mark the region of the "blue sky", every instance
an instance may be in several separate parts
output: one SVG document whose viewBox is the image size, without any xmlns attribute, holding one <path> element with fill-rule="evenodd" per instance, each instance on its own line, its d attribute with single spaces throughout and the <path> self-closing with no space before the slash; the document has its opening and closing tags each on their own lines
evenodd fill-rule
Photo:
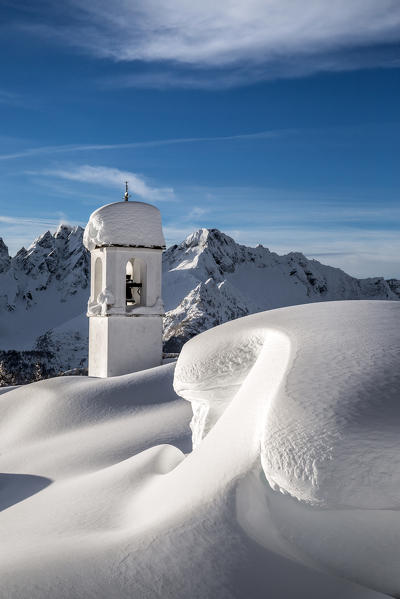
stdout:
<svg viewBox="0 0 400 599">
<path fill-rule="evenodd" d="M 124 179 L 129 179 L 132 196 L 160 207 L 168 242 L 178 242 L 198 227 L 217 227 L 244 244 L 262 244 L 277 252 L 299 251 L 358 276 L 400 277 L 399 200 L 400 166 L 400 3 L 396 0 L 311 0 L 304 4 L 294 0 L 222 0 L 218 3 L 203 0 L 200 6 L 186 0 L 115 0 L 112 5 L 104 0 L 67 0 L 59 7 L 48 1 L 3 0 L 0 9 L 0 232 L 13 253 L 48 228 L 53 230 L 61 221 L 85 225 L 90 213 L 102 204 L 122 199 Z"/>
</svg>

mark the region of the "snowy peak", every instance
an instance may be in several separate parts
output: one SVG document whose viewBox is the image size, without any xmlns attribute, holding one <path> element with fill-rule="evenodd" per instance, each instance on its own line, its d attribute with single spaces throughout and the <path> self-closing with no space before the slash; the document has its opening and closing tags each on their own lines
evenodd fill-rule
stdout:
<svg viewBox="0 0 400 599">
<path fill-rule="evenodd" d="M 54 239 L 67 239 L 72 232 L 77 230 L 81 228 L 80 227 L 76 227 L 72 228 L 71 226 L 64 224 L 60 224 L 57 229 L 56 233 L 54 235 Z"/>
<path fill-rule="evenodd" d="M 308 260 L 300 251 L 281 256 L 260 245 L 254 248 L 238 244 L 230 237 L 216 229 L 199 229 L 184 240 L 181 244 L 173 246 L 166 251 L 164 257 L 164 299 L 168 310 L 164 330 L 167 351 L 174 351 L 193 335 L 232 319 L 255 312 L 291 305 L 330 300 L 359 299 L 379 299 L 400 300 L 400 283 L 396 280 L 386 281 L 382 278 L 357 279 L 336 268 L 326 266 L 315 260 Z M 178 293 L 184 296 L 179 302 Z"/>
<path fill-rule="evenodd" d="M 382 299 L 396 299 L 400 297 L 398 282 L 396 279 L 386 281 L 381 277 L 358 279 L 347 274 L 340 269 L 324 265 L 314 259 L 309 259 L 301 252 L 291 252 L 286 255 L 280 256 L 261 245 L 254 248 L 235 243 L 234 239 L 216 229 L 201 229 L 190 235 L 179 246 L 173 246 L 165 253 L 164 262 L 172 266 L 175 262 L 180 269 L 184 263 L 186 269 L 192 267 L 198 269 L 198 275 L 208 275 L 216 280 L 225 280 L 226 275 L 235 273 L 245 263 L 250 271 L 254 268 L 261 269 L 276 269 L 293 278 L 307 288 L 307 295 L 312 296 L 349 294 L 356 299 L 366 294 L 370 297 L 378 296 Z M 182 252 L 185 257 L 182 262 Z M 187 260 L 190 254 L 191 260 Z"/>
<path fill-rule="evenodd" d="M 49 230 L 35 240 L 28 249 L 22 248 L 11 261 L 11 265 L 17 275 L 17 271 L 21 271 L 33 280 L 42 279 L 42 285 L 47 286 L 57 273 L 56 279 L 61 280 L 68 278 L 74 268 L 87 262 L 86 250 L 82 246 L 83 229 L 80 227 L 71 227 L 67 225 L 60 225 L 55 234 L 51 234 Z M 79 277 L 81 286 L 86 287 L 88 273 L 83 271 Z"/>
<path fill-rule="evenodd" d="M 0 246 L 0 262 L 6 267 L 0 270 L 0 323 L 2 332 L 0 340 L 0 347 L 16 349 L 32 345 L 37 336 L 82 312 L 86 301 L 89 272 L 89 256 L 82 243 L 83 228 L 61 225 L 53 235 L 49 230 L 36 239 L 27 249 L 23 248 L 10 260 L 6 246 Z"/>
<path fill-rule="evenodd" d="M 230 237 L 217 229 L 206 229 L 202 228 L 188 236 L 181 244 L 172 246 L 164 253 L 164 265 L 170 268 L 177 268 L 181 269 L 198 268 L 203 280 L 212 276 L 216 280 L 223 280 L 225 273 L 233 273 L 238 264 L 246 262 L 264 264 L 271 261 L 273 254 L 267 249 L 260 245 L 255 248 L 251 248 L 238 244 Z"/>
</svg>

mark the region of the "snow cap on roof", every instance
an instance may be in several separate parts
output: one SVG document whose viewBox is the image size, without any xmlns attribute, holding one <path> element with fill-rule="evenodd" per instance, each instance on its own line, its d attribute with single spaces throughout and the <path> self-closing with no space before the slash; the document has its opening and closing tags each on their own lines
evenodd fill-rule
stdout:
<svg viewBox="0 0 400 599">
<path fill-rule="evenodd" d="M 162 230 L 161 217 L 160 211 L 154 206 L 143 202 L 131 201 L 122 201 L 113 203 L 103 206 L 92 213 L 84 232 L 83 241 L 86 248 L 91 251 L 97 247 L 108 246 L 123 246 L 157 248 L 165 248 L 165 241 Z"/>
</svg>

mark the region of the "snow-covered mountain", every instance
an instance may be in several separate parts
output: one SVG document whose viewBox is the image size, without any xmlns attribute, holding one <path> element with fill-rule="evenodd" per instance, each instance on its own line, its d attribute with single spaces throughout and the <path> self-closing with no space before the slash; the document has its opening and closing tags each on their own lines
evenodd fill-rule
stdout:
<svg viewBox="0 0 400 599">
<path fill-rule="evenodd" d="M 232 238 L 215 229 L 200 229 L 185 239 L 181 244 L 170 247 L 164 254 L 164 282 L 163 295 L 167 310 L 164 337 L 167 351 L 178 351 L 187 340 L 198 333 L 222 323 L 245 315 L 275 308 L 320 301 L 356 299 L 377 299 L 400 300 L 400 281 L 394 279 L 386 281 L 381 277 L 357 279 L 340 270 L 309 259 L 297 251 L 281 256 L 260 245 L 255 248 L 237 244 Z"/>
<path fill-rule="evenodd" d="M 12 259 L 4 243 L 0 238 L 0 379 L 8 383 L 26 382 L 71 369 L 85 366 L 87 349 L 87 322 L 84 313 L 88 295 L 89 257 L 82 243 L 83 228 L 61 225 L 53 235 L 48 231 L 35 240 L 28 249 L 21 248 Z"/>
<path fill-rule="evenodd" d="M 200 229 L 186 238 L 181 244 L 170 247 L 163 255 L 163 297 L 166 309 L 164 339 L 166 352 L 178 352 L 183 344 L 194 335 L 224 322 L 249 314 L 278 307 L 329 300 L 360 299 L 400 300 L 400 281 L 380 278 L 357 279 L 336 268 L 329 267 L 296 252 L 281 256 L 260 245 L 255 248 L 239 245 L 230 237 L 215 229 Z M 54 235 L 47 231 L 27 249 L 23 248 L 12 259 L 4 242 L 0 239 L 0 378 L 15 369 L 22 371 L 28 369 L 21 378 L 25 382 L 46 373 L 52 374 L 75 368 L 82 368 L 86 365 L 88 321 L 85 315 L 89 289 L 89 256 L 82 244 L 83 228 L 61 225 Z M 6 380 L 16 382 L 20 379 L 11 377 Z"/>
<path fill-rule="evenodd" d="M 87 301 L 89 272 L 89 257 L 82 244 L 83 231 L 81 227 L 72 227 L 61 225 L 53 235 L 48 231 L 35 240 L 28 249 L 21 248 L 13 258 L 9 257 L 7 247 L 0 240 L 0 347 L 4 349 L 31 349 L 37 337 L 48 330 L 59 326 L 83 312 Z"/>
</svg>

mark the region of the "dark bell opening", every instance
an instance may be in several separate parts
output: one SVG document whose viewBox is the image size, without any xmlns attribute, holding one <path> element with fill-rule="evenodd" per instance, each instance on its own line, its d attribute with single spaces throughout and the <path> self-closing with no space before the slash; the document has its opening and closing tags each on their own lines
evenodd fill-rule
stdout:
<svg viewBox="0 0 400 599">
<path fill-rule="evenodd" d="M 134 294 L 135 289 L 137 289 L 137 291 L 140 297 L 142 285 L 142 283 L 135 282 L 132 278 L 132 275 L 128 274 L 126 276 L 126 302 L 128 305 L 132 305 L 136 303 L 137 303 Z"/>
</svg>

